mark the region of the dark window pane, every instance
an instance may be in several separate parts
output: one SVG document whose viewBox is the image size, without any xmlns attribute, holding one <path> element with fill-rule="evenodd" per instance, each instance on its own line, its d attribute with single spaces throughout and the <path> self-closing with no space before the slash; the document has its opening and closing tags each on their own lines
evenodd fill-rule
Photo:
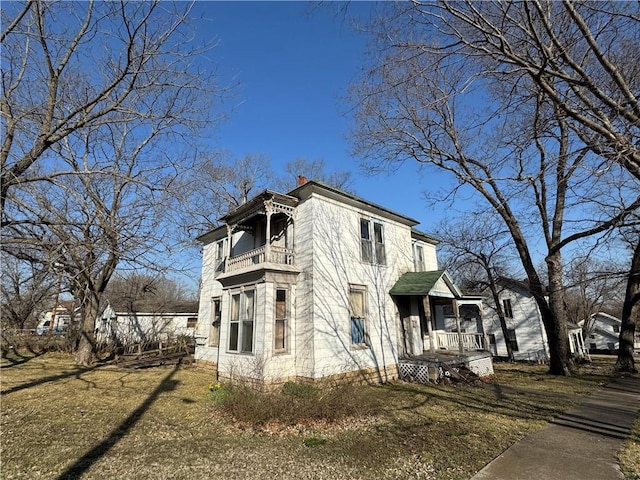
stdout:
<svg viewBox="0 0 640 480">
<path fill-rule="evenodd" d="M 362 218 L 360 222 L 361 226 L 361 238 L 364 239 L 369 240 L 371 239 L 370 234 L 370 225 L 368 220 L 363 219 Z"/>
<path fill-rule="evenodd" d="M 286 290 L 276 290 L 276 319 L 282 319 L 286 318 Z"/>
<path fill-rule="evenodd" d="M 237 351 L 238 349 L 238 330 L 239 324 L 236 322 L 230 324 L 229 350 L 232 351 Z"/>
<path fill-rule="evenodd" d="M 243 321 L 242 342 L 242 352 L 252 352 L 253 332 L 253 321 Z"/>
<path fill-rule="evenodd" d="M 351 342 L 354 344 L 365 344 L 364 325 L 364 318 L 352 317 L 351 320 Z"/>
</svg>

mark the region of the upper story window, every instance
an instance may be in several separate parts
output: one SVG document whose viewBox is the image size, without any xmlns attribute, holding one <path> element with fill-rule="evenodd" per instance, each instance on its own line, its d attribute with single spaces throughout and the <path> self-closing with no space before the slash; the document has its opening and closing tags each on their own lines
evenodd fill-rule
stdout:
<svg viewBox="0 0 640 480">
<path fill-rule="evenodd" d="M 373 263 L 382 265 L 386 264 L 386 256 L 384 244 L 384 233 L 383 224 L 369 220 L 361 217 L 360 222 L 361 252 L 361 261 L 369 263 Z"/>
<path fill-rule="evenodd" d="M 613 325 L 613 332 L 616 333 L 620 333 L 620 326 L 618 325 Z"/>
<path fill-rule="evenodd" d="M 423 246 L 416 243 L 414 243 L 414 271 L 419 272 L 425 271 L 424 256 L 424 250 Z"/>
<path fill-rule="evenodd" d="M 197 324 L 197 317 L 188 317 L 187 320 L 187 328 L 196 328 Z"/>
<path fill-rule="evenodd" d="M 226 248 L 227 240 L 223 239 L 216 242 L 215 249 L 215 263 L 217 271 L 222 271 L 224 265 L 223 261 L 226 255 Z"/>
<path fill-rule="evenodd" d="M 513 313 L 511 299 L 504 299 L 503 302 L 503 311 L 505 318 L 513 318 Z"/>
</svg>

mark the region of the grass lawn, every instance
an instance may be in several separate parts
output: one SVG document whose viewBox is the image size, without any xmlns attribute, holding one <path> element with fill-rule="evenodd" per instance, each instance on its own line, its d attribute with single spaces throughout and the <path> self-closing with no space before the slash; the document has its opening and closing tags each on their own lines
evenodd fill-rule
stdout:
<svg viewBox="0 0 640 480">
<path fill-rule="evenodd" d="M 569 408 L 607 381 L 613 359 L 600 359 L 573 378 L 548 377 L 545 366 L 496 364 L 496 377 L 477 386 L 455 385 L 434 386 L 400 383 L 376 387 L 357 387 L 359 395 L 365 394 L 377 406 L 366 415 L 331 422 L 311 421 L 296 425 L 272 422 L 258 426 L 234 421 L 221 411 L 215 393 L 208 390 L 213 375 L 202 369 L 167 367 L 132 371 L 109 367 L 77 369 L 68 355 L 48 354 L 40 356 L 3 359 L 1 374 L 1 476 L 6 479 L 123 478 L 150 479 L 303 479 L 467 479 L 516 440 L 539 428 L 558 413 Z M 639 422 L 634 439 L 627 442 L 621 458 L 628 479 L 640 479 Z"/>
</svg>

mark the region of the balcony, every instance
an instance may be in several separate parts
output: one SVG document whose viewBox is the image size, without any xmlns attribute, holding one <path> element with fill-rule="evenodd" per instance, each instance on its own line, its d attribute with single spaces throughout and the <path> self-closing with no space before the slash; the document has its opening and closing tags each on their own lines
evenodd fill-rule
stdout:
<svg viewBox="0 0 640 480">
<path fill-rule="evenodd" d="M 225 273 L 247 269 L 267 263 L 278 265 L 294 266 L 294 253 L 292 249 L 271 245 L 269 254 L 267 259 L 267 251 L 266 244 L 260 247 L 229 258 L 226 264 Z"/>
</svg>

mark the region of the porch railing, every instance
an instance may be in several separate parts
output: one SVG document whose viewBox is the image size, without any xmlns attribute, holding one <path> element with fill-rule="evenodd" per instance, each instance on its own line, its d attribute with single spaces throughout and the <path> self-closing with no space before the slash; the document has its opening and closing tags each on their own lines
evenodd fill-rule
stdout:
<svg viewBox="0 0 640 480">
<path fill-rule="evenodd" d="M 229 258 L 226 267 L 227 272 L 233 271 L 264 263 L 266 260 L 266 249 L 265 245 L 260 247 Z M 292 249 L 285 248 L 272 245 L 270 248 L 269 262 L 284 265 L 294 265 L 294 254 Z"/>
<path fill-rule="evenodd" d="M 459 350 L 459 341 L 461 335 L 463 348 L 465 351 L 486 350 L 485 337 L 482 333 L 464 333 L 460 334 L 453 332 L 436 331 L 435 334 L 437 342 L 437 348 L 441 348 L 447 350 L 455 351 Z"/>
</svg>

